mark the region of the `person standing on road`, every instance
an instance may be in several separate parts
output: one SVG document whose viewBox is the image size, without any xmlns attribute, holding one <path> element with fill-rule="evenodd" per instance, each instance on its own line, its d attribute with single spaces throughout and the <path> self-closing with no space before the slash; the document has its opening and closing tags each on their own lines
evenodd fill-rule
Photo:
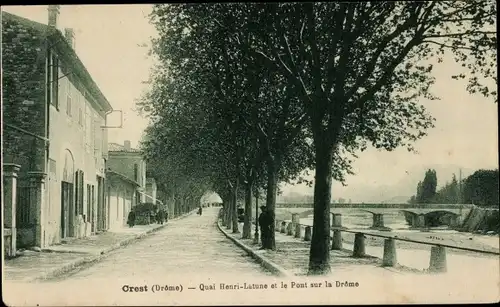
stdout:
<svg viewBox="0 0 500 307">
<path fill-rule="evenodd" d="M 165 211 L 163 209 L 159 209 L 158 213 L 157 214 L 157 219 L 159 224 L 163 225 L 163 224 L 165 220 Z"/>
<path fill-rule="evenodd" d="M 135 213 L 132 209 L 128 214 L 127 223 L 130 226 L 128 227 L 133 227 L 135 225 L 135 221 L 136 217 Z"/>
<path fill-rule="evenodd" d="M 265 205 L 260 207 L 262 211 L 260 215 L 259 216 L 259 225 L 261 233 L 261 243 L 262 245 L 260 249 L 265 249 L 268 245 L 269 247 L 270 230 L 271 226 L 271 217 Z"/>
</svg>

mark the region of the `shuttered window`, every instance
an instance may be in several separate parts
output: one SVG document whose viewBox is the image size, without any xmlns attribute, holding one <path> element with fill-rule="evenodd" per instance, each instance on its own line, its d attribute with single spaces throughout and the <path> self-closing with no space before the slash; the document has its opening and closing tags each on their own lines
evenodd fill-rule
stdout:
<svg viewBox="0 0 500 307">
<path fill-rule="evenodd" d="M 78 170 L 75 174 L 75 187 L 76 191 L 75 196 L 75 215 L 83 215 L 84 213 L 84 173 L 82 170 Z"/>
</svg>

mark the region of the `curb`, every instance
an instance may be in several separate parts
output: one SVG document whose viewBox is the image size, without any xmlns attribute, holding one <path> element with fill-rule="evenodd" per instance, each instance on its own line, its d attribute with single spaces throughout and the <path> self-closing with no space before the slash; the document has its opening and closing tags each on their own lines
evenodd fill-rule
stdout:
<svg viewBox="0 0 500 307">
<path fill-rule="evenodd" d="M 33 282 L 38 281 L 45 280 L 57 277 L 73 270 L 83 265 L 90 263 L 97 262 L 109 255 L 109 253 L 120 248 L 130 244 L 135 240 L 139 240 L 166 227 L 168 225 L 168 221 L 167 223 L 156 228 L 150 229 L 143 233 L 138 234 L 132 237 L 119 242 L 109 247 L 102 249 L 99 254 L 90 255 L 76 260 L 72 262 L 44 273 L 38 276 L 32 278 L 28 278 L 22 281 L 27 282 Z M 179 220 L 191 215 L 194 211 L 177 217 L 170 220 L 171 221 Z"/>
<path fill-rule="evenodd" d="M 251 248 L 239 240 L 233 237 L 225 231 L 218 221 L 216 223 L 219 230 L 229 239 L 236 245 L 240 247 L 240 248 L 244 250 L 263 267 L 278 276 L 285 277 L 295 276 L 280 266 L 271 261 L 265 257 L 258 254 Z"/>
</svg>

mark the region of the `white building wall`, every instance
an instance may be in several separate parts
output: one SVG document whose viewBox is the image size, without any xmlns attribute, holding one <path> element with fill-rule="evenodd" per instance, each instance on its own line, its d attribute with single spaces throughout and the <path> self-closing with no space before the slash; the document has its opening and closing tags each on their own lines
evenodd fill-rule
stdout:
<svg viewBox="0 0 500 307">
<path fill-rule="evenodd" d="M 76 79 L 72 81 L 67 77 L 62 77 L 59 81 L 58 108 L 51 105 L 49 119 L 49 136 L 50 140 L 49 159 L 54 160 L 56 173 L 47 179 L 46 190 L 46 200 L 45 239 L 46 244 L 60 243 L 61 211 L 61 182 L 63 178 L 64 164 L 66 150 L 70 151 L 73 158 L 73 171 L 84 170 L 84 205 L 83 212 L 87 213 L 87 184 L 94 185 L 94 202 L 97 206 L 97 175 L 104 177 L 104 166 L 102 157 L 103 141 L 107 141 L 107 131 L 99 126 L 104 125 L 104 116 L 99 114 L 89 100 L 89 94 L 81 92 L 73 82 L 77 83 Z M 66 75 L 60 68 L 59 76 Z M 92 218 L 96 219 L 97 207 Z M 75 224 L 78 218 L 74 217 Z M 74 211 L 69 213 L 74 214 Z"/>
</svg>

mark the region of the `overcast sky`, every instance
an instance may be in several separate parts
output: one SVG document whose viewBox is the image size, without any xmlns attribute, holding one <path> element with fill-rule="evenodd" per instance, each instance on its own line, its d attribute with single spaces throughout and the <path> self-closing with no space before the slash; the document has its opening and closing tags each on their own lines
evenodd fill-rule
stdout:
<svg viewBox="0 0 500 307">
<path fill-rule="evenodd" d="M 458 172 L 459 167 L 470 170 L 498 167 L 497 105 L 478 95 L 469 95 L 465 90 L 463 84 L 449 78 L 456 66 L 452 63 L 447 62 L 435 68 L 437 83 L 433 92 L 442 98 L 438 101 L 421 101 L 436 119 L 436 127 L 430 131 L 427 137 L 415 144 L 420 154 L 412 154 L 403 149 L 392 152 L 380 152 L 372 148 L 362 153 L 354 165 L 357 175 L 348 177 L 348 188 L 343 188 L 335 182 L 333 190 L 336 198 L 346 194 L 355 201 L 367 186 L 373 188 L 384 185 L 396 187 L 410 177 L 415 178 L 422 176 L 427 166 L 437 165 L 454 169 Z M 150 38 L 155 35 L 155 30 L 149 23 L 147 16 L 151 10 L 150 5 L 87 5 L 61 6 L 58 29 L 67 27 L 75 29 L 76 51 L 96 82 L 115 109 L 124 110 L 124 125 L 122 129 L 109 129 L 109 141 L 121 143 L 128 138 L 136 146 L 147 123 L 146 119 L 140 117 L 134 112 L 135 101 L 148 86 L 142 82 L 147 80 L 153 60 L 147 57 L 148 48 L 139 46 L 145 43 L 149 45 Z M 47 6 L 2 7 L 4 10 L 42 23 L 47 23 Z M 313 193 L 305 187 L 285 187 L 285 191 L 293 190 L 303 193 Z M 393 190 L 380 198 L 396 196 Z M 450 178 L 440 178 L 437 174 L 440 185 Z"/>
</svg>

